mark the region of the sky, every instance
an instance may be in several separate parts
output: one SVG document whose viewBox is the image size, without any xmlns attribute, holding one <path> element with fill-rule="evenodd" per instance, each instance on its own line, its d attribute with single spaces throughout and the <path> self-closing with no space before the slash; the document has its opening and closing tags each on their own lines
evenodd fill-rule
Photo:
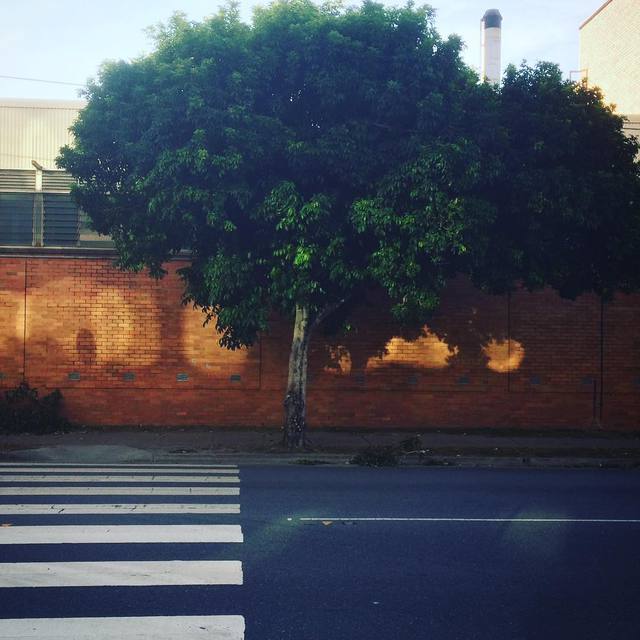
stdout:
<svg viewBox="0 0 640 640">
<path fill-rule="evenodd" d="M 0 98 L 77 99 L 79 91 L 89 78 L 95 77 L 101 63 L 106 60 L 134 58 L 152 49 L 152 44 L 145 31 L 147 27 L 166 21 L 174 11 L 182 11 L 192 20 L 200 20 L 216 11 L 220 4 L 217 0 L 111 0 L 100 2 L 81 0 L 0 0 L 1 16 L 0 29 Z M 524 60 L 531 63 L 544 59 L 559 64 L 566 77 L 579 67 L 579 25 L 603 4 L 604 0 L 432 0 L 431 5 L 437 10 L 436 25 L 441 35 L 458 34 L 466 44 L 464 56 L 467 63 L 477 69 L 480 62 L 480 20 L 486 9 L 498 8 L 503 16 L 502 43 L 503 70 L 507 63 L 518 64 Z M 246 21 L 250 21 L 252 7 L 263 2 L 241 0 L 241 14 Z M 54 81 L 42 82 L 8 79 L 1 76 L 9 76 Z M 404 0 L 385 0 L 385 5 L 404 4 Z"/>
</svg>

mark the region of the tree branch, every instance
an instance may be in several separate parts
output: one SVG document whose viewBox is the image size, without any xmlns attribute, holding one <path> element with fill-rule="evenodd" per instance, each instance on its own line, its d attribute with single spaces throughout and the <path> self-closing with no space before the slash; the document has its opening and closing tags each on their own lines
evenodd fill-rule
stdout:
<svg viewBox="0 0 640 640">
<path fill-rule="evenodd" d="M 312 328 L 316 328 L 319 324 L 342 305 L 348 299 L 345 297 L 340 300 L 325 307 L 318 314 L 314 319 L 312 324 Z"/>
</svg>

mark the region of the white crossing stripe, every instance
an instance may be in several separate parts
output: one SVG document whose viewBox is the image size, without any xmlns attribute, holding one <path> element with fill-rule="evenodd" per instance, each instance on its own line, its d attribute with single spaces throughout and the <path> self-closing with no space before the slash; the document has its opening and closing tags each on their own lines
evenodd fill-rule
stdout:
<svg viewBox="0 0 640 640">
<path fill-rule="evenodd" d="M 216 464 L 211 463 L 207 464 L 195 464 L 191 465 L 177 464 L 152 464 L 153 469 L 188 469 L 230 468 L 237 469 L 239 465 L 231 464 Z M 54 466 L 62 468 L 74 468 L 76 467 L 89 470 L 100 465 L 69 463 L 59 463 Z M 143 464 L 148 464 L 139 462 L 140 463 L 119 463 L 102 465 L 111 468 L 120 468 L 129 469 L 135 467 L 139 467 Z M 0 469 L 6 468 L 9 469 L 26 466 L 24 462 L 15 462 L 13 463 L 0 463 Z M 29 463 L 28 468 L 40 468 L 52 466 L 51 461 L 47 463 Z"/>
<path fill-rule="evenodd" d="M 111 640 L 115 638 L 122 640 L 244 640 L 245 620 L 242 616 L 159 616 L 157 617 L 91 618 L 56 618 L 10 619 L 0 620 L 0 638 L 11 640 Z"/>
<path fill-rule="evenodd" d="M 0 475 L 0 482 L 4 483 L 11 482 L 84 483 L 100 483 L 111 482 L 134 483 L 176 483 L 180 484 L 203 483 L 240 483 L 239 476 L 216 476 L 212 475 L 194 476 L 139 475 L 106 475 L 86 476 L 54 474 L 38 475 L 12 475 Z"/>
<path fill-rule="evenodd" d="M 51 503 L 42 503 L 40 504 L 0 504 L 0 515 L 47 515 L 116 514 L 123 514 L 127 515 L 136 514 L 240 514 L 240 504 L 208 503 L 125 503 L 115 504 Z"/>
<path fill-rule="evenodd" d="M 0 479 L 4 473 L 32 473 L 36 471 L 39 473 L 84 473 L 88 474 L 101 473 L 117 474 L 120 473 L 158 473 L 175 474 L 182 474 L 187 473 L 196 474 L 238 474 L 238 468 L 207 467 L 200 470 L 190 468 L 178 469 L 167 469 L 151 466 L 120 468 L 112 466 L 90 467 L 67 467 L 63 466 L 41 467 L 26 466 L 6 467 L 0 464 Z"/>
<path fill-rule="evenodd" d="M 242 563 L 238 561 L 172 561 L 152 562 L 148 561 L 130 562 L 58 562 L 4 563 L 0 564 L 0 588 L 45 587 L 133 586 L 202 585 L 243 585 Z"/>
<path fill-rule="evenodd" d="M 0 518 L 6 517 L 5 524 L 0 527 L 0 546 L 4 560 L 11 560 L 9 545 L 172 544 L 242 543 L 244 539 L 240 524 L 173 524 L 176 515 L 211 515 L 205 521 L 230 520 L 213 515 L 240 514 L 240 503 L 211 502 L 204 496 L 240 496 L 239 471 L 236 465 L 60 465 L 29 465 L 0 463 L 0 494 L 13 503 L 0 506 Z M 53 555 L 40 562 L 0 562 L 0 589 L 16 589 L 118 587 L 145 589 L 164 586 L 217 585 L 234 589 L 243 584 L 242 562 L 235 560 L 135 560 L 135 547 L 131 547 L 130 560 L 118 561 L 89 560 L 80 562 L 58 562 Z M 0 639 L 16 640 L 245 640 L 245 621 L 242 615 L 160 616 L 120 617 L 0 619 Z M 12 524 L 11 515 L 53 516 L 66 514 L 80 516 L 98 514 L 114 515 L 155 514 L 162 517 L 162 524 L 113 524 L 99 525 L 57 524 L 68 520 L 61 518 L 39 526 Z M 146 496 L 189 496 L 178 502 L 147 502 Z M 109 496 L 91 500 L 90 504 L 72 502 L 71 496 Z M 44 496 L 30 505 L 21 496 Z M 133 503 L 117 503 L 119 499 L 135 499 Z M 119 518 L 109 518 L 107 522 L 117 522 Z M 76 608 L 72 613 L 88 613 Z"/>
<path fill-rule="evenodd" d="M 106 526 L 96 525 L 21 526 L 0 527 L 0 544 L 8 545 L 15 544 L 49 544 L 156 543 L 229 543 L 244 542 L 240 525 L 112 525 Z"/>
<path fill-rule="evenodd" d="M 240 494 L 240 489 L 236 487 L 197 487 L 137 486 L 127 486 L 123 487 L 117 486 L 104 487 L 96 486 L 51 486 L 0 486 L 0 494 L 5 496 L 32 495 L 63 495 L 67 496 L 78 495 L 186 495 L 215 495 L 236 496 Z"/>
</svg>

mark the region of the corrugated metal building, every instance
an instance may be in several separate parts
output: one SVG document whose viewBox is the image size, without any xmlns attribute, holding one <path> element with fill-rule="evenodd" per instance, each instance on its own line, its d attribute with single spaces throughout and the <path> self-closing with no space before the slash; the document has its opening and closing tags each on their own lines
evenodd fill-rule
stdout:
<svg viewBox="0 0 640 640">
<path fill-rule="evenodd" d="M 69 129 L 85 103 L 81 101 L 56 101 L 46 100 L 0 99 L 0 170 L 15 170 L 20 169 L 33 170 L 32 161 L 35 161 L 50 171 L 55 169 L 55 159 L 61 147 L 71 142 L 72 138 Z"/>
<path fill-rule="evenodd" d="M 87 228 L 86 219 L 73 202 L 69 194 L 72 179 L 70 175 L 56 168 L 55 161 L 61 147 L 72 142 L 73 138 L 69 130 L 85 103 L 81 101 L 68 101 L 0 99 L 0 246 L 72 247 L 105 246 L 105 240 Z"/>
</svg>

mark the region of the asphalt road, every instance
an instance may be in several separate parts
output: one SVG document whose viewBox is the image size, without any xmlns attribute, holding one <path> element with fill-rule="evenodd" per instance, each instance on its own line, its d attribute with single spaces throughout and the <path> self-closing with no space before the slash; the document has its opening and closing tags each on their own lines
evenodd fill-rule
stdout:
<svg viewBox="0 0 640 640">
<path fill-rule="evenodd" d="M 15 543 L 0 545 L 0 563 L 151 562 L 242 562 L 243 584 L 156 586 L 71 586 L 0 588 L 0 618 L 28 618 L 178 616 L 244 616 L 247 640 L 321 640 L 590 639 L 640 639 L 640 473 L 610 470 L 483 470 L 432 468 L 376 469 L 309 467 L 242 467 L 240 496 L 149 496 L 145 503 L 241 504 L 240 513 L 128 514 L 1 514 L 0 542 L 4 530 L 65 525 L 129 525 L 150 535 L 147 525 L 163 525 L 157 540 L 110 544 L 86 540 L 81 544 Z M 162 535 L 177 525 L 241 525 L 244 542 L 188 542 L 162 542 Z M 59 502 L 78 504 L 114 503 L 113 496 L 64 495 L 70 484 L 59 485 L 55 496 L 11 495 L 12 489 L 26 482 L 1 482 L 0 504 Z M 139 498 L 118 495 L 118 504 L 140 502 Z"/>
</svg>

